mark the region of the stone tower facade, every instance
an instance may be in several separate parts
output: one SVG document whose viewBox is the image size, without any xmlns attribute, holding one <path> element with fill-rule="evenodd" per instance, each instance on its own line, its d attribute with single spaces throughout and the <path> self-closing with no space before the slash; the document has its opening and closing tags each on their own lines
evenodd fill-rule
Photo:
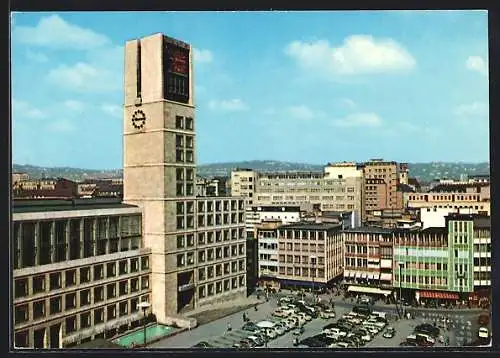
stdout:
<svg viewBox="0 0 500 358">
<path fill-rule="evenodd" d="M 187 284 L 194 281 L 194 277 L 184 276 L 177 264 L 177 255 L 180 251 L 176 244 L 178 234 L 194 233 L 196 228 L 194 211 L 195 201 L 195 148 L 192 51 L 190 45 L 173 39 L 159 33 L 136 40 L 128 41 L 125 48 L 125 88 L 123 133 L 124 149 L 124 202 L 139 205 L 143 210 L 143 238 L 145 246 L 151 248 L 152 310 L 156 315 L 159 322 L 165 322 L 167 317 L 178 314 L 179 290 L 180 280 L 185 280 Z"/>
</svg>

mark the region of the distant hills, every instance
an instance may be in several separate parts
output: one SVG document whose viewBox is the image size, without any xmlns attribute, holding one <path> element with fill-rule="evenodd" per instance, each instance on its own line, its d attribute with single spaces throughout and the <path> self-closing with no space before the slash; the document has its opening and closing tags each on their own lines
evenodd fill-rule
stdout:
<svg viewBox="0 0 500 358">
<path fill-rule="evenodd" d="M 323 170 L 324 165 L 320 165 L 303 163 L 295 163 L 269 160 L 267 161 L 260 160 L 258 161 L 249 161 L 207 164 L 198 166 L 197 170 L 197 174 L 204 177 L 221 176 L 229 176 L 233 168 L 247 168 L 262 171 L 308 171 L 319 172 Z M 434 162 L 430 163 L 409 163 L 409 173 L 410 177 L 416 177 L 423 182 L 427 182 L 438 178 L 459 179 L 461 175 L 484 175 L 490 173 L 489 163 L 455 163 Z M 13 164 L 13 172 L 23 172 L 28 174 L 33 178 L 48 178 L 63 177 L 72 180 L 79 181 L 92 178 L 116 178 L 122 176 L 122 169 L 102 170 L 97 170 L 63 167 L 42 167 L 31 165 L 21 165 Z"/>
</svg>

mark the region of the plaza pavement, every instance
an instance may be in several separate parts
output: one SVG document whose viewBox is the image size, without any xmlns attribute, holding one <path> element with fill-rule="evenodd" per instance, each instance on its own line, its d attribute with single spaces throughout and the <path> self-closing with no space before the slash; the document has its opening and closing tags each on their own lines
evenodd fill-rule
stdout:
<svg viewBox="0 0 500 358">
<path fill-rule="evenodd" d="M 149 345 L 150 348 L 189 348 L 201 341 L 212 341 L 223 342 L 224 346 L 229 347 L 240 338 L 238 330 L 243 326 L 243 312 L 246 312 L 251 321 L 256 322 L 270 318 L 272 313 L 277 306 L 277 297 L 273 294 L 268 303 L 263 299 L 256 312 L 252 307 L 202 325 L 190 331 L 183 332 L 173 337 L 169 337 Z M 460 346 L 474 340 L 478 327 L 477 320 L 478 312 L 474 310 L 451 310 L 447 309 L 439 310 L 417 310 L 406 307 L 407 311 L 414 311 L 416 319 L 402 319 L 388 324 L 396 329 L 396 336 L 390 339 L 383 338 L 381 333 L 365 346 L 365 348 L 392 347 L 398 347 L 401 342 L 405 340 L 407 336 L 413 333 L 414 327 L 421 323 L 431 323 L 443 315 L 455 321 L 455 328 L 445 331 L 441 329 L 442 335 L 449 338 L 450 346 Z M 333 322 L 339 317 L 351 310 L 355 303 L 341 301 L 339 296 L 334 296 L 337 318 L 332 320 L 314 319 L 305 325 L 305 331 L 300 340 L 319 333 L 326 324 Z M 268 348 L 293 348 L 294 337 L 291 331 L 284 335 L 268 342 Z M 394 305 L 377 304 L 373 308 L 380 311 L 384 311 L 395 315 L 396 309 Z M 322 295 L 323 301 L 328 302 L 331 296 Z M 228 323 L 232 328 L 232 332 L 227 333 Z M 467 320 L 471 322 L 470 328 L 467 324 Z M 279 296 L 291 294 L 285 292 Z M 436 343 L 437 348 L 443 344 Z M 309 295 L 308 300 L 314 299 Z"/>
</svg>

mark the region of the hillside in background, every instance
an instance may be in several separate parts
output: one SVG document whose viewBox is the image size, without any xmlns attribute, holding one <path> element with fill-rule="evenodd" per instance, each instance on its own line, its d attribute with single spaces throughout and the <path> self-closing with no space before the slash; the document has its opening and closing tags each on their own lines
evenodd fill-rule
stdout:
<svg viewBox="0 0 500 358">
<path fill-rule="evenodd" d="M 427 182 L 438 178 L 459 179 L 461 175 L 469 175 L 467 176 L 489 174 L 489 163 L 451 163 L 433 162 L 431 163 L 409 163 L 409 171 L 410 177 L 416 177 L 423 182 Z M 262 171 L 313 171 L 317 172 L 323 170 L 323 165 L 300 163 L 294 163 L 268 160 L 270 161 L 252 161 L 221 163 L 199 165 L 197 169 L 197 174 L 204 177 L 221 176 L 229 176 L 233 168 L 247 168 Z M 13 164 L 13 171 L 27 173 L 33 178 L 48 178 L 63 177 L 72 180 L 79 181 L 92 178 L 114 178 L 122 176 L 122 169 L 102 170 L 97 170 L 63 167 L 52 168 L 48 167 L 41 167 L 30 165 L 21 165 Z"/>
</svg>

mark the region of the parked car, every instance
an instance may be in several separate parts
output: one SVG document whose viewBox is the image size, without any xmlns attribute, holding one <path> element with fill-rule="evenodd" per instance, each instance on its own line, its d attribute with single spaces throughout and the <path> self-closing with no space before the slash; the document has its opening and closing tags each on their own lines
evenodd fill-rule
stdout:
<svg viewBox="0 0 500 358">
<path fill-rule="evenodd" d="M 256 336 L 250 336 L 246 338 L 248 339 L 247 340 L 252 342 L 253 343 L 255 347 L 260 347 L 264 346 L 265 342 L 260 338 Z"/>
<path fill-rule="evenodd" d="M 341 336 L 343 337 L 347 335 L 347 332 L 344 331 L 338 328 L 329 328 L 331 329 L 323 330 L 323 331 L 326 335 Z"/>
<path fill-rule="evenodd" d="M 338 342 L 335 344 L 337 348 L 350 348 L 349 344 L 345 342 Z"/>
<path fill-rule="evenodd" d="M 283 318 L 288 316 L 289 314 L 289 313 L 281 309 L 279 309 L 275 310 L 272 314 L 272 316 L 279 317 L 283 317 Z"/>
<path fill-rule="evenodd" d="M 414 328 L 416 333 L 421 333 L 428 334 L 435 338 L 436 337 L 438 337 L 440 333 L 440 329 L 430 324 L 421 324 Z"/>
<path fill-rule="evenodd" d="M 384 332 L 383 337 L 389 339 L 394 337 L 396 332 L 394 328 L 390 327 Z"/>
<path fill-rule="evenodd" d="M 247 348 L 253 348 L 255 346 L 254 343 L 247 339 L 246 339 L 239 341 L 239 345 L 241 346 L 241 348 L 249 349 Z"/>
<path fill-rule="evenodd" d="M 489 324 L 490 319 L 490 315 L 488 314 L 480 314 L 478 318 L 478 324 L 482 326 L 485 326 Z"/>
<path fill-rule="evenodd" d="M 488 339 L 489 337 L 489 332 L 488 328 L 484 327 L 480 327 L 478 331 L 478 337 L 482 339 Z"/>
<path fill-rule="evenodd" d="M 402 342 L 401 342 L 399 346 L 404 347 L 415 347 L 419 346 L 414 342 L 411 342 L 406 341 Z"/>
<path fill-rule="evenodd" d="M 409 342 L 415 343 L 419 346 L 433 346 L 435 342 L 433 338 L 428 335 L 419 333 L 416 333 L 416 334 L 408 336 L 406 340 Z"/>
<path fill-rule="evenodd" d="M 272 328 L 266 328 L 265 331 L 266 334 L 269 339 L 273 339 L 277 337 L 278 335 L 274 329 L 274 327 Z"/>
<path fill-rule="evenodd" d="M 366 321 L 367 324 L 371 324 L 372 325 L 380 328 L 384 328 L 386 325 L 386 323 L 379 321 L 378 321 L 375 319 L 368 319 L 370 320 Z"/>
<path fill-rule="evenodd" d="M 286 333 L 286 329 L 283 328 L 280 324 L 276 324 L 272 329 L 277 334 L 275 335 L 280 336 Z"/>
<path fill-rule="evenodd" d="M 199 342 L 193 346 L 191 347 L 196 348 L 210 348 L 214 347 L 207 342 L 205 341 L 201 341 Z"/>
<path fill-rule="evenodd" d="M 333 309 L 323 309 L 320 314 L 320 317 L 323 319 L 335 318 L 336 317 L 335 312 Z"/>
</svg>

